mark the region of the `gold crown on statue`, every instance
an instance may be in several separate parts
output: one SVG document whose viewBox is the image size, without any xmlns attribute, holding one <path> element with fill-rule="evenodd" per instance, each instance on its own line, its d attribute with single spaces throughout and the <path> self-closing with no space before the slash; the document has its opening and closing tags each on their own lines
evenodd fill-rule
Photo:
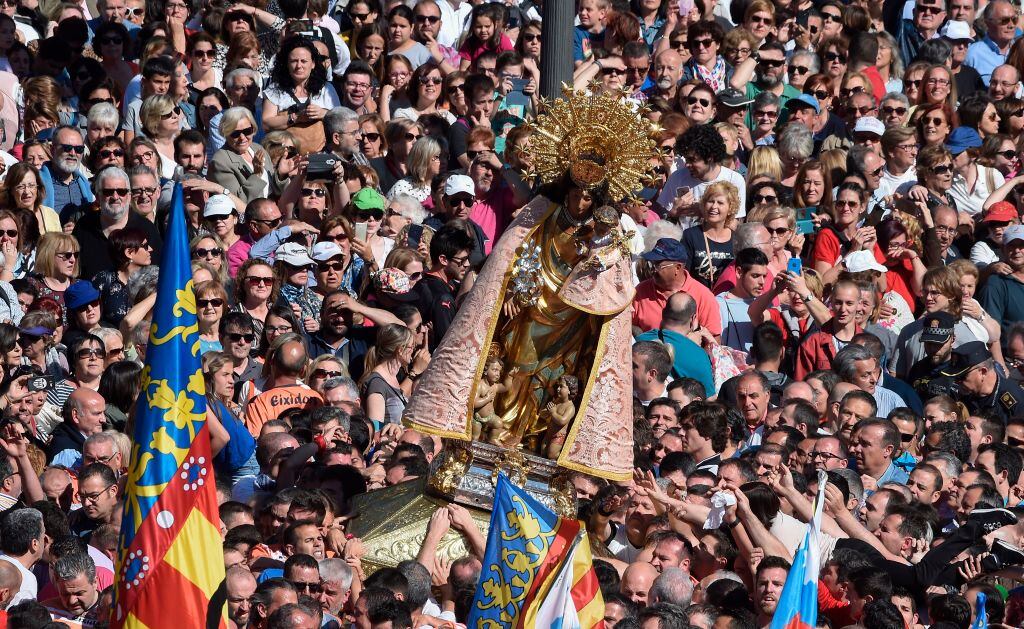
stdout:
<svg viewBox="0 0 1024 629">
<path fill-rule="evenodd" d="M 567 172 L 576 185 L 589 190 L 607 184 L 611 199 L 618 200 L 632 196 L 652 181 L 651 158 L 659 155 L 653 135 L 656 130 L 643 116 L 646 108 L 632 105 L 624 99 L 622 93 L 598 93 L 596 86 L 588 92 L 574 90 L 563 84 L 563 97 L 542 103 L 541 112 L 529 127 L 536 132 L 530 142 L 530 152 L 534 158 L 531 173 L 547 184 L 558 182 Z"/>
</svg>

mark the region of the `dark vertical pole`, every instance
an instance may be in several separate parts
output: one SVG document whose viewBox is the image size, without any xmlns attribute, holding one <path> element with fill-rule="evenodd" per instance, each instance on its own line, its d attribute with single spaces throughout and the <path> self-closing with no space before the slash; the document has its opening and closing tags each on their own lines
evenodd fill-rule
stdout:
<svg viewBox="0 0 1024 629">
<path fill-rule="evenodd" d="M 543 13 L 540 92 L 543 97 L 553 98 L 561 96 L 561 87 L 563 82 L 571 85 L 574 66 L 573 56 L 575 3 L 570 0 L 544 0 Z"/>
</svg>

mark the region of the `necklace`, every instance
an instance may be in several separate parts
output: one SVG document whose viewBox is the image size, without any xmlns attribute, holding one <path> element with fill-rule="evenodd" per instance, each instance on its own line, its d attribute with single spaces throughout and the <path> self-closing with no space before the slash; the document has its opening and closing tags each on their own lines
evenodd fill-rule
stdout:
<svg viewBox="0 0 1024 629">
<path fill-rule="evenodd" d="M 592 220 L 592 216 L 587 216 L 581 219 L 576 219 L 566 210 L 565 206 L 560 206 L 558 218 L 563 220 L 568 223 L 567 227 L 574 227 L 576 230 L 585 225 Z"/>
</svg>

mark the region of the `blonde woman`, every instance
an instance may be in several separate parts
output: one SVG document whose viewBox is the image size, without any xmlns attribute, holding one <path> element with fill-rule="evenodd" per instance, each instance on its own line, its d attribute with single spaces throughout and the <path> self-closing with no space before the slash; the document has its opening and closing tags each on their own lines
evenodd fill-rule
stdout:
<svg viewBox="0 0 1024 629">
<path fill-rule="evenodd" d="M 708 186 L 700 200 L 700 225 L 688 228 L 683 233 L 681 240 L 689 261 L 688 270 L 693 277 L 709 288 L 713 286 L 721 273 L 732 260 L 733 252 L 734 222 L 739 209 L 739 194 L 737 188 L 729 182 L 716 182 Z"/>
<path fill-rule="evenodd" d="M 324 394 L 323 387 L 324 382 L 332 378 L 339 377 L 350 377 L 347 367 L 332 354 L 323 354 L 313 359 L 308 365 L 303 374 L 303 382 L 322 395 Z"/>
<path fill-rule="evenodd" d="M 64 292 L 80 274 L 80 245 L 74 236 L 60 232 L 48 232 L 41 237 L 38 244 L 34 272 L 28 276 L 30 283 L 39 291 L 37 300 L 48 296 L 58 302 L 64 310 L 65 319 L 62 323 L 66 324 L 66 309 L 64 305 Z"/>
<path fill-rule="evenodd" d="M 789 207 L 775 207 L 767 210 L 761 219 L 769 234 L 769 242 L 772 248 L 772 253 L 769 257 L 769 268 L 774 275 L 786 270 L 789 260 L 793 257 L 798 257 L 804 243 L 804 235 L 796 232 L 796 214 L 794 209 Z"/>
<path fill-rule="evenodd" d="M 751 152 L 749 157 L 748 164 L 747 180 L 751 180 L 756 177 L 761 176 L 767 176 L 776 181 L 782 180 L 782 164 L 781 159 L 776 148 L 769 146 L 756 146 Z"/>
<path fill-rule="evenodd" d="M 979 268 L 967 259 L 959 259 L 949 263 L 948 268 L 957 274 L 960 287 L 963 292 L 961 320 L 967 325 L 979 340 L 991 344 L 995 356 L 995 348 L 999 346 L 1001 335 L 1001 329 L 999 323 L 989 315 L 975 298 L 980 276 Z"/>
<path fill-rule="evenodd" d="M 269 156 L 262 146 L 252 141 L 258 127 L 253 114 L 245 107 L 233 107 L 223 112 L 220 127 L 221 134 L 225 139 L 224 147 L 215 153 L 209 167 L 208 178 L 227 189 L 229 193 L 237 196 L 247 203 L 251 200 L 267 196 L 269 188 L 269 177 L 267 169 L 271 163 Z"/>
<path fill-rule="evenodd" d="M 151 95 L 144 99 L 140 109 L 140 123 L 145 134 L 156 146 L 160 161 L 160 174 L 162 178 L 168 179 L 173 178 L 177 164 L 174 159 L 174 140 L 180 132 L 183 116 L 183 111 L 171 97 L 166 95 Z"/>
<path fill-rule="evenodd" d="M 223 348 L 220 341 L 219 328 L 220 321 L 227 309 L 228 305 L 227 293 L 220 282 L 214 280 L 198 284 L 195 288 L 196 309 L 200 339 L 200 353 L 203 354 L 210 351 L 222 351 Z"/>
<path fill-rule="evenodd" d="M 226 246 L 217 236 L 207 233 L 203 233 L 193 238 L 190 243 L 190 252 L 193 260 L 205 263 L 215 272 L 214 278 L 224 286 L 228 286 L 229 281 L 228 272 L 228 266 L 226 260 Z"/>
<path fill-rule="evenodd" d="M 360 394 L 367 417 L 377 426 L 384 424 L 399 424 L 415 381 L 429 363 L 429 354 L 424 346 L 417 347 L 413 331 L 401 324 L 390 324 L 379 327 L 376 343 L 366 354 L 365 365 L 366 372 L 360 383 Z M 405 372 L 405 380 L 399 380 L 400 372 Z"/>
<path fill-rule="evenodd" d="M 432 178 L 441 173 L 441 146 L 433 137 L 425 136 L 415 141 L 406 160 L 408 174 L 393 185 L 387 196 L 388 200 L 392 200 L 401 195 L 407 195 L 424 204 L 430 197 Z"/>
</svg>

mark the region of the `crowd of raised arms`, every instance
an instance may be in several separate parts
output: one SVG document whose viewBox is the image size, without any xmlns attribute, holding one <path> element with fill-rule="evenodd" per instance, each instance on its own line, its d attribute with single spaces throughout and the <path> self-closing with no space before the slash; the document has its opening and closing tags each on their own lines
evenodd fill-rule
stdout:
<svg viewBox="0 0 1024 629">
<path fill-rule="evenodd" d="M 84 0 L 0 0 L 0 446 L 0 628 L 33 629 L 108 623 L 133 424 L 155 300 L 160 256 L 176 184 L 183 189 L 220 517 L 230 626 L 237 629 L 462 627 L 476 591 L 486 537 L 468 509 L 454 503 L 436 510 L 415 559 L 367 574 L 361 561 L 367 546 L 349 531 L 357 495 L 426 476 L 443 443 L 402 425 L 402 413 L 490 251 L 538 189 L 531 170 L 531 120 L 540 110 L 543 4 L 571 0 Z M 590 533 L 608 628 L 767 629 L 826 472 L 817 628 L 969 629 L 983 592 L 990 628 L 1024 626 L 1024 224 L 1024 86 L 1021 6 L 1002 0 L 578 0 L 572 33 L 573 87 L 625 99 L 656 129 L 655 181 L 629 198 L 609 200 L 632 256 L 634 479 L 617 483 L 575 472 L 580 516 Z M 470 554 L 449 561 L 437 544 L 452 529 L 463 536 Z M 559 381 L 563 403 L 578 403 L 584 392 Z"/>
</svg>

